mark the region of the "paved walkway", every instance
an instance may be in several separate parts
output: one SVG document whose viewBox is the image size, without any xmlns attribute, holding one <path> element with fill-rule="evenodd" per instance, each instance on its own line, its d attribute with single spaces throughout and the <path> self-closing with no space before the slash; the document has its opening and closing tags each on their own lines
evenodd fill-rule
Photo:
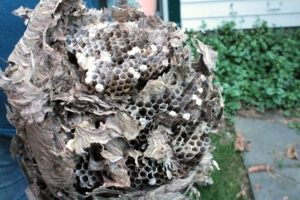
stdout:
<svg viewBox="0 0 300 200">
<path fill-rule="evenodd" d="M 282 116 L 275 114 L 270 114 L 267 119 L 251 119 L 240 117 L 235 117 L 235 125 L 236 131 L 241 132 L 246 139 L 246 141 L 251 141 L 252 151 L 244 153 L 244 163 L 246 168 L 254 165 L 265 164 L 276 167 L 274 172 L 257 172 L 249 173 L 249 177 L 255 200 L 283 200 L 287 195 L 289 200 L 300 200 L 300 160 L 294 160 L 286 157 L 287 148 L 290 145 L 294 146 L 300 157 L 300 137 L 294 129 L 290 129 L 286 124 L 282 123 Z M 255 184 L 260 186 L 259 190 L 254 189 Z"/>
</svg>

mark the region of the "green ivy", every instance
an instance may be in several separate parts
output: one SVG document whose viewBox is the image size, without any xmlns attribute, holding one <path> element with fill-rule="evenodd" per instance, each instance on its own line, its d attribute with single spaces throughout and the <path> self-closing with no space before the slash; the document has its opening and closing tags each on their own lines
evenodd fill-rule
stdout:
<svg viewBox="0 0 300 200">
<path fill-rule="evenodd" d="M 234 29 L 236 25 L 234 22 L 228 22 L 214 31 L 207 32 L 207 34 L 190 32 L 186 33 L 191 37 L 196 37 L 205 43 L 213 47 L 214 50 L 218 52 L 218 57 L 215 84 L 224 86 L 223 95 L 225 102 L 225 106 L 227 114 L 233 114 L 242 107 L 255 107 L 259 111 L 263 111 L 267 109 L 281 108 L 288 109 L 300 107 L 300 28 L 288 29 L 290 28 L 270 28 L 265 21 L 258 20 L 252 29 L 248 30 Z"/>
</svg>

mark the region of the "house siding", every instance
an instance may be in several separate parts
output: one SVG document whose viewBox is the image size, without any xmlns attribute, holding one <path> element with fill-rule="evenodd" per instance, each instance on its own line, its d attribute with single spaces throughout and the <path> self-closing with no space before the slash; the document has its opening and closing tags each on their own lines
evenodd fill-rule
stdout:
<svg viewBox="0 0 300 200">
<path fill-rule="evenodd" d="M 235 21 L 238 26 L 235 28 L 240 28 L 244 29 L 251 28 L 257 19 L 266 20 L 270 26 L 276 25 L 278 27 L 295 27 L 300 26 L 300 0 L 230 0 L 181 0 L 181 19 L 182 27 L 195 30 L 199 30 L 203 20 L 207 24 L 206 29 L 213 29 L 221 25 L 223 21 Z"/>
</svg>

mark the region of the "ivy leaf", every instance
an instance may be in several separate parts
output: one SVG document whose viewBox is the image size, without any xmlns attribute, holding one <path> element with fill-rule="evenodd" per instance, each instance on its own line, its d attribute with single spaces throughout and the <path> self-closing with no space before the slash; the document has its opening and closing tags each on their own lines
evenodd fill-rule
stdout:
<svg viewBox="0 0 300 200">
<path fill-rule="evenodd" d="M 275 91 L 273 88 L 266 88 L 266 93 L 271 96 L 272 95 L 276 92 Z"/>
</svg>

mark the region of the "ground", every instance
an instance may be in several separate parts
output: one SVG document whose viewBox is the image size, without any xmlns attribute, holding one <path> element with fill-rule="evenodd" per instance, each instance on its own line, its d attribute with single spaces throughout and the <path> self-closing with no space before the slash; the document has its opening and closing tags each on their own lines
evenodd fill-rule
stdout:
<svg viewBox="0 0 300 200">
<path fill-rule="evenodd" d="M 299 137 L 300 123 L 299 112 L 293 111 L 274 110 L 263 113 L 256 112 L 254 108 L 246 110 L 242 110 L 235 116 L 230 119 L 226 119 L 222 125 L 218 134 L 211 134 L 212 141 L 217 148 L 213 153 L 215 159 L 218 163 L 221 170 L 213 170 L 212 177 L 214 182 L 212 185 L 199 187 L 202 199 L 209 200 L 223 200 L 243 199 L 248 200 L 283 199 L 289 196 L 289 200 L 296 198 L 297 195 L 292 188 L 300 188 L 300 174 L 299 172 L 300 162 L 295 159 L 287 158 L 286 154 L 287 150 L 290 146 L 294 146 L 296 151 L 300 152 L 300 135 Z M 250 152 L 234 152 L 234 143 L 236 136 L 236 132 L 240 132 L 245 137 L 245 141 L 250 140 L 252 148 Z M 275 168 L 274 172 L 261 172 L 247 173 L 248 168 L 254 165 L 257 165 L 265 163 Z"/>
</svg>

